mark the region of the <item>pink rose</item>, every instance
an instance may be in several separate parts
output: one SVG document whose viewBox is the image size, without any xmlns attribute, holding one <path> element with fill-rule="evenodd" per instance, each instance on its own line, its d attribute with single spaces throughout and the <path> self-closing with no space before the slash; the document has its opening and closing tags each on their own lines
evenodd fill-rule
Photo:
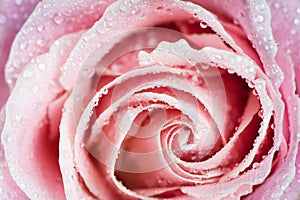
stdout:
<svg viewBox="0 0 300 200">
<path fill-rule="evenodd" d="M 299 60 L 300 5 L 298 1 L 215 1 L 197 1 L 193 2 L 173 0 L 154 1 L 136 0 L 115 1 L 69 0 L 62 2 L 47 0 L 37 4 L 37 0 L 0 1 L 0 14 L 1 72 L 5 69 L 5 81 L 10 87 L 10 92 L 0 77 L 1 98 L 0 105 L 4 105 L 0 115 L 1 148 L 0 187 L 1 199 L 240 199 L 300 199 L 300 155 L 298 146 L 300 138 L 299 87 Z"/>
</svg>

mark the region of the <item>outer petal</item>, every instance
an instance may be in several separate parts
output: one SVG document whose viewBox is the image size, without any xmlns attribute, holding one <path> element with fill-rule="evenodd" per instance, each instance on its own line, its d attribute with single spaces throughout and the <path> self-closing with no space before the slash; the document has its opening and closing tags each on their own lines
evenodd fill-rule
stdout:
<svg viewBox="0 0 300 200">
<path fill-rule="evenodd" d="M 297 92 L 299 95 L 300 83 L 300 58 L 299 54 L 300 44 L 300 36 L 299 38 L 300 30 L 300 2 L 296 0 L 291 0 L 287 1 L 283 0 L 268 0 L 268 4 L 269 4 L 271 8 L 272 18 L 272 24 L 273 32 L 274 36 L 280 47 L 284 49 L 288 54 L 290 54 L 295 65 L 295 70 L 297 86 Z"/>
<path fill-rule="evenodd" d="M 241 25 L 256 50 L 257 51 L 264 66 L 264 69 L 266 73 L 273 82 L 274 86 L 279 87 L 283 79 L 283 74 L 280 69 L 277 65 L 275 61 L 275 56 L 277 52 L 277 46 L 272 34 L 271 23 L 271 13 L 268 5 L 266 1 L 262 0 L 237 1 L 231 0 L 225 0 L 223 1 L 215 0 L 210 3 L 204 3 L 205 6 L 215 11 L 214 6 L 219 7 L 215 13 L 218 14 L 221 12 L 222 16 L 230 16 L 232 21 Z M 196 0 L 200 5 L 203 2 Z M 225 19 L 230 20 L 228 17 Z"/>
<path fill-rule="evenodd" d="M 9 171 L 4 155 L 3 147 L 1 143 L 0 145 L 0 191 L 1 199 L 9 200 L 10 199 L 17 199 L 24 200 L 29 198 L 24 194 L 24 193 L 16 184 L 12 178 Z M 5 110 L 3 107 L 0 112 L 0 134 L 1 134 L 3 129 L 5 118 Z"/>
<path fill-rule="evenodd" d="M 12 176 L 16 182 L 31 199 L 38 199 L 42 197 L 46 199 L 63 199 L 65 198 L 61 176 L 58 164 L 58 129 L 62 106 L 65 99 L 64 90 L 58 83 L 58 79 L 60 75 L 60 67 L 65 61 L 67 56 L 81 35 L 80 32 L 73 35 L 67 35 L 55 42 L 48 53 L 35 58 L 31 63 L 26 66 L 6 104 L 6 113 L 7 115 L 3 130 L 2 139 L 6 157 Z"/>
<path fill-rule="evenodd" d="M 97 20 L 101 17 L 106 7 L 112 1 L 104 0 L 106 1 L 80 0 L 68 0 L 63 2 L 52 0 L 46 0 L 37 6 L 33 13 L 28 19 L 20 31 L 17 35 L 12 47 L 12 49 L 6 67 L 6 82 L 10 85 L 11 89 L 14 86 L 17 76 L 23 68 L 31 59 L 48 51 L 50 46 L 53 42 L 55 40 L 63 35 L 88 28 Z"/>
<path fill-rule="evenodd" d="M 7 60 L 10 49 L 11 44 L 15 36 L 15 35 L 28 17 L 28 16 L 36 5 L 40 0 L 25 0 L 21 1 L 1 0 L 0 3 L 0 53 L 1 57 L 0 62 L 0 89 L 1 93 L 0 100 L 0 107 L 2 107 L 8 95 L 8 88 L 5 82 L 4 77 L 4 67 Z"/>
</svg>

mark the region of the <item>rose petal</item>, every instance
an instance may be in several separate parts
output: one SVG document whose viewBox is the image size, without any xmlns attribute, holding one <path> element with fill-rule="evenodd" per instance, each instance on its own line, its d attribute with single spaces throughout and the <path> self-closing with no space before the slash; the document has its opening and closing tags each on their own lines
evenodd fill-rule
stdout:
<svg viewBox="0 0 300 200">
<path fill-rule="evenodd" d="M 11 176 L 4 156 L 4 152 L 3 147 L 1 142 L 0 147 L 0 164 L 1 162 L 0 169 L 0 194 L 2 199 L 16 199 L 25 200 L 29 199 L 22 190 L 18 187 L 14 181 Z M 3 107 L 0 112 L 0 132 L 1 134 L 3 129 L 5 118 L 5 110 Z"/>
<path fill-rule="evenodd" d="M 0 89 L 1 93 L 0 100 L 0 107 L 3 106 L 8 96 L 8 87 L 5 82 L 4 75 L 4 67 L 7 60 L 12 42 L 16 34 L 24 22 L 32 11 L 36 5 L 40 0 L 24 0 L 18 1 L 2 0 L 0 3 L 0 53 L 1 57 L 0 62 Z"/>
<path fill-rule="evenodd" d="M 97 20 L 101 17 L 106 7 L 112 1 L 75 0 L 68 0 L 63 3 L 52 0 L 43 1 L 37 6 L 20 31 L 17 35 L 11 48 L 11 52 L 6 67 L 6 81 L 12 89 L 16 81 L 17 76 L 31 59 L 48 51 L 50 46 L 55 40 L 64 35 L 88 28 Z"/>
<path fill-rule="evenodd" d="M 105 47 L 102 52 L 99 53 L 98 57 L 103 57 L 114 43 L 118 42 L 118 38 L 123 32 L 133 31 L 138 28 L 146 27 L 173 21 L 178 19 L 183 20 L 187 20 L 192 17 L 194 17 L 199 20 L 204 20 L 209 25 L 234 49 L 238 52 L 242 53 L 242 51 L 236 44 L 230 35 L 225 31 L 223 27 L 215 18 L 215 16 L 198 6 L 189 2 L 167 0 L 163 1 L 155 1 L 151 2 L 147 1 L 132 2 L 128 1 L 118 1 L 108 7 L 106 14 L 87 32 L 83 38 L 88 38 L 88 40 L 81 40 L 72 53 L 70 58 L 64 67 L 72 69 L 66 75 L 61 78 L 61 82 L 65 88 L 70 89 L 74 85 L 76 77 L 69 75 L 72 74 L 77 74 L 80 68 L 86 68 L 85 64 L 95 66 L 95 64 L 87 63 L 88 57 L 94 50 L 95 45 Z M 157 8 L 155 17 L 153 17 L 153 8 Z M 138 13 L 141 15 L 134 15 L 131 13 Z M 193 15 L 194 11 L 197 15 Z M 176 12 L 176 15 L 172 14 Z"/>
<path fill-rule="evenodd" d="M 58 83 L 58 79 L 60 75 L 60 66 L 62 66 L 66 59 L 65 55 L 61 53 L 62 51 L 67 55 L 76 43 L 82 32 L 71 35 L 67 35 L 56 41 L 50 49 L 49 53 L 37 57 L 26 66 L 18 80 L 16 85 L 6 104 L 6 112 L 7 116 L 2 135 L 2 140 L 5 151 L 5 155 L 13 178 L 16 182 L 31 199 L 38 199 L 40 195 L 48 199 L 56 198 L 57 199 L 65 199 L 64 194 L 60 171 L 57 160 L 58 158 L 58 127 L 52 128 L 57 123 L 55 118 L 60 118 L 60 109 L 65 98 L 64 91 Z M 59 115 L 53 116 L 54 112 Z"/>
<path fill-rule="evenodd" d="M 290 63 L 289 58 L 285 53 L 281 51 L 278 55 L 277 59 L 280 65 L 284 63 L 286 67 L 282 69 L 286 77 L 281 87 L 281 93 L 285 102 L 286 102 L 285 109 L 286 109 L 285 118 L 286 120 L 282 122 L 284 127 L 282 134 L 286 135 L 288 143 L 289 150 L 285 158 L 282 158 L 280 163 L 278 167 L 265 183 L 256 189 L 249 199 L 263 198 L 268 199 L 271 197 L 273 198 L 277 198 L 281 197 L 284 192 L 284 196 L 288 199 L 295 199 L 292 197 L 299 197 L 300 193 L 299 189 L 300 185 L 299 172 L 299 163 L 297 160 L 299 156 L 299 152 L 300 128 L 300 122 L 299 118 L 300 114 L 300 102 L 299 98 L 295 94 L 296 86 L 294 81 L 293 65 L 290 64 L 286 65 L 286 63 Z M 276 188 L 271 190 L 268 188 Z"/>
<path fill-rule="evenodd" d="M 295 0 L 286 1 L 282 0 L 267 0 L 268 4 L 270 5 L 272 16 L 272 23 L 273 33 L 276 40 L 279 44 L 281 48 L 282 48 L 289 54 L 290 54 L 294 63 L 294 67 L 296 76 L 297 89 L 298 95 L 300 92 L 299 90 L 300 86 L 300 59 L 299 55 L 300 43 L 300 37 L 298 36 L 300 32 L 300 6 L 299 1 Z M 281 67 L 283 68 L 285 67 L 285 63 L 282 63 Z"/>
<path fill-rule="evenodd" d="M 221 13 L 225 13 L 235 20 L 235 22 L 240 24 L 257 51 L 260 57 L 260 59 L 267 74 L 275 86 L 279 87 L 282 82 L 284 77 L 282 72 L 278 66 L 275 61 L 275 56 L 277 52 L 277 46 L 275 41 L 273 37 L 271 26 L 271 14 L 270 9 L 266 1 L 261 1 L 257 2 L 253 1 L 242 1 L 226 0 L 218 3 L 218 6 L 223 8 Z"/>
</svg>

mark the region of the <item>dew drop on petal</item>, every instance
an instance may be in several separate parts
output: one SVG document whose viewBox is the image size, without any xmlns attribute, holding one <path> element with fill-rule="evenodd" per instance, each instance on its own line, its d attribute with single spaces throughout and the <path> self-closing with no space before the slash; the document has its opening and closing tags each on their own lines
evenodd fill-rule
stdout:
<svg viewBox="0 0 300 200">
<path fill-rule="evenodd" d="M 280 5 L 277 1 L 274 5 L 274 6 L 276 9 L 280 8 Z"/>
<path fill-rule="evenodd" d="M 56 13 L 53 17 L 53 21 L 57 24 L 62 24 L 65 20 L 65 16 L 59 13 Z"/>
<path fill-rule="evenodd" d="M 264 10 L 265 6 L 264 4 L 256 4 L 255 7 L 256 12 L 257 11 L 261 11 Z"/>
<path fill-rule="evenodd" d="M 44 40 L 40 38 L 40 40 L 39 38 L 36 42 L 37 45 L 43 47 L 45 44 Z"/>
<path fill-rule="evenodd" d="M 290 33 L 292 34 L 290 35 L 294 35 L 298 32 L 294 29 L 291 29 Z"/>
<path fill-rule="evenodd" d="M 6 16 L 0 14 L 0 24 L 4 24 L 7 20 Z"/>
<path fill-rule="evenodd" d="M 22 3 L 22 0 L 15 0 L 15 5 L 19 6 L 22 5 L 23 1 Z"/>
<path fill-rule="evenodd" d="M 108 90 L 109 89 L 105 88 L 102 90 L 102 94 L 106 95 L 107 93 L 108 95 Z"/>
<path fill-rule="evenodd" d="M 255 21 L 259 23 L 263 22 L 264 21 L 264 17 L 262 15 L 258 15 L 255 17 Z"/>
<path fill-rule="evenodd" d="M 27 79 L 32 77 L 33 74 L 31 69 L 25 69 L 22 75 L 22 77 Z"/>
<path fill-rule="evenodd" d="M 253 169 L 255 169 L 259 167 L 260 165 L 260 164 L 256 162 L 254 163 L 253 164 Z"/>
<path fill-rule="evenodd" d="M 263 116 L 263 112 L 264 111 L 260 110 L 259 109 L 258 116 L 262 118 Z"/>
<path fill-rule="evenodd" d="M 275 124 L 271 124 L 271 129 L 274 129 L 275 128 Z"/>
<path fill-rule="evenodd" d="M 28 44 L 27 41 L 23 41 L 25 42 L 20 43 L 19 47 L 22 51 L 23 50 L 27 47 Z"/>
<path fill-rule="evenodd" d="M 38 69 L 41 71 L 45 71 L 46 68 L 46 64 L 42 63 L 38 64 Z"/>
<path fill-rule="evenodd" d="M 253 95 L 257 96 L 258 94 L 256 89 L 253 89 L 252 94 L 253 92 Z"/>
<path fill-rule="evenodd" d="M 234 70 L 233 70 L 229 68 L 227 69 L 229 70 L 227 70 L 229 74 L 234 74 Z"/>
<path fill-rule="evenodd" d="M 300 19 L 299 18 L 295 18 L 293 21 L 293 22 L 295 25 L 299 25 L 300 23 Z"/>
<path fill-rule="evenodd" d="M 43 24 L 37 26 L 37 31 L 39 32 L 43 31 L 45 27 L 44 26 Z"/>
<path fill-rule="evenodd" d="M 13 140 L 14 139 L 10 136 L 9 135 L 6 139 L 7 144 L 8 143 L 11 143 Z M 11 168 L 11 170 L 12 170 L 12 169 Z"/>
<path fill-rule="evenodd" d="M 203 28 L 207 28 L 207 26 L 208 26 L 206 22 L 202 21 L 200 23 L 200 27 Z"/>
</svg>

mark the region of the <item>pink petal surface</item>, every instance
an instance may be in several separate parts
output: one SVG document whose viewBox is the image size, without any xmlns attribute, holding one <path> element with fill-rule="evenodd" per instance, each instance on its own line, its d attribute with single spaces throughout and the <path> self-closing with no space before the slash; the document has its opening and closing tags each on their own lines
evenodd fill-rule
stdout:
<svg viewBox="0 0 300 200">
<path fill-rule="evenodd" d="M 277 64 L 275 58 L 278 48 L 274 39 L 271 27 L 271 12 L 267 2 L 262 0 L 258 1 L 239 1 L 227 0 L 217 4 L 222 8 L 223 12 L 227 13 L 232 19 L 242 27 L 251 42 L 258 53 L 264 69 L 266 73 L 272 81 L 275 87 L 279 87 L 283 80 L 284 76 Z M 214 0 L 212 4 L 215 5 L 218 1 Z M 214 6 L 210 8 L 214 10 Z"/>
<path fill-rule="evenodd" d="M 31 59 L 48 51 L 51 44 L 58 38 L 66 34 L 79 31 L 80 30 L 88 28 L 97 20 L 101 17 L 106 7 L 112 1 L 95 1 L 91 0 L 87 1 L 83 0 L 79 0 L 75 1 L 71 0 L 60 2 L 53 0 L 47 0 L 42 2 L 37 6 L 20 31 L 17 35 L 11 48 L 11 52 L 6 67 L 6 82 L 10 85 L 10 89 L 14 86 L 17 76 Z"/>
<path fill-rule="evenodd" d="M 49 0 L 42 2 L 17 37 L 7 68 L 7 82 L 14 84 L 17 74 L 26 66 L 13 91 L 12 96 L 7 103 L 8 119 L 4 128 L 3 144 L 7 150 L 6 155 L 9 165 L 24 166 L 31 165 L 38 172 L 28 171 L 23 175 L 20 169 L 11 168 L 12 174 L 18 185 L 32 198 L 37 198 L 38 194 L 46 195 L 50 198 L 64 198 L 60 180 L 53 184 L 58 188 L 47 188 L 45 183 L 58 181 L 45 177 L 39 173 L 39 166 L 28 162 L 33 159 L 26 155 L 26 151 L 31 152 L 30 145 L 16 139 L 17 132 L 29 131 L 28 139 L 32 139 L 39 132 L 43 132 L 42 128 L 33 130 L 23 125 L 28 120 L 25 116 L 31 113 L 30 109 L 40 110 L 41 122 L 49 121 L 48 134 L 49 139 L 57 140 L 57 129 L 59 122 L 59 118 L 55 117 L 56 113 L 60 116 L 60 110 L 67 95 L 61 96 L 63 90 L 58 81 L 59 73 L 59 67 L 63 65 L 62 70 L 63 77 L 59 80 L 64 89 L 72 90 L 78 73 L 81 67 L 94 66 L 93 60 L 89 61 L 90 56 L 95 51 L 96 43 L 100 47 L 118 31 L 146 26 L 150 26 L 176 19 L 188 19 L 191 12 L 200 19 L 205 21 L 236 51 L 242 56 L 245 51 L 259 66 L 261 61 L 273 85 L 279 87 L 283 78 L 282 74 L 275 61 L 275 55 L 277 51 L 270 29 L 270 17 L 266 2 L 261 1 L 256 4 L 252 1 L 238 3 L 228 0 L 221 4 L 241 25 L 245 30 L 260 56 L 260 61 L 251 48 L 240 48 L 236 46 L 246 41 L 242 37 L 234 35 L 233 40 L 227 33 L 238 32 L 235 28 L 228 25 L 216 22 L 213 16 L 196 6 L 185 2 L 173 2 L 170 7 L 169 1 L 139 2 L 127 1 L 114 3 L 99 21 L 88 31 L 84 35 L 72 51 L 67 63 L 61 56 L 67 56 L 81 35 L 77 33 L 72 40 L 72 47 L 56 52 L 59 62 L 52 71 L 55 81 L 50 80 L 51 95 L 40 95 L 40 99 L 48 99 L 44 102 L 35 102 L 29 97 L 24 98 L 33 105 L 37 103 L 40 107 L 30 107 L 23 109 L 24 102 L 17 101 L 31 93 L 41 93 L 42 78 L 31 82 L 25 90 L 21 85 L 26 85 L 26 79 L 31 79 L 32 73 L 44 69 L 44 66 L 34 64 L 43 59 L 54 62 L 44 54 L 29 63 L 32 58 L 47 52 L 51 44 L 61 35 L 89 27 L 102 15 L 102 10 L 107 6 L 103 2 L 95 5 L 81 2 L 59 5 Z M 264 114 L 264 120 L 253 151 L 249 153 L 245 162 L 237 166 L 227 177 L 238 178 L 227 184 L 219 184 L 212 189 L 211 185 L 192 187 L 183 187 L 180 195 L 184 198 L 188 194 L 195 198 L 201 195 L 206 199 L 235 198 L 252 192 L 254 185 L 262 183 L 263 179 L 271 173 L 270 179 L 254 190 L 254 194 L 248 197 L 250 199 L 271 197 L 276 198 L 283 193 L 283 189 L 288 188 L 284 195 L 288 198 L 296 197 L 299 186 L 299 165 L 294 166 L 287 163 L 295 163 L 297 152 L 299 123 L 292 123 L 294 119 L 299 119 L 299 99 L 292 93 L 295 89 L 293 83 L 287 82 L 293 79 L 292 61 L 287 58 L 276 58 L 280 66 L 288 66 L 282 70 L 288 80 L 284 80 L 281 90 L 287 103 L 285 112 L 289 113 L 289 119 L 285 118 L 282 123 L 283 111 L 283 103 L 279 100 L 277 91 L 260 71 L 258 72 L 249 66 L 240 68 L 235 65 L 236 60 L 224 51 L 216 51 L 210 48 L 205 48 L 206 54 L 213 56 L 205 58 L 226 67 L 255 84 L 261 101 Z M 125 198 L 140 196 L 126 188 L 116 180 L 113 172 L 105 166 L 100 164 L 98 169 L 94 167 L 85 148 L 75 136 L 75 125 L 71 122 L 78 119 L 70 114 L 73 103 L 70 96 L 64 108 L 68 110 L 61 122 L 62 136 L 60 142 L 60 165 L 67 198 L 74 198 L 81 197 L 91 199 L 103 195 L 97 188 L 102 188 L 105 194 L 113 198 L 119 195 Z M 256 158 L 256 154 L 266 135 L 273 109 L 275 110 L 274 121 L 275 127 L 274 146 L 266 157 L 261 162 L 258 168 L 249 169 L 246 174 L 239 176 L 239 172 L 245 170 Z M 285 41 L 279 32 L 275 37 L 284 43 L 285 50 L 295 58 L 295 46 Z M 141 64 L 149 65 L 149 61 L 157 59 L 155 54 L 140 53 Z M 25 149 L 22 161 L 15 161 L 9 157 L 14 154 L 22 145 Z M 287 174 L 279 186 L 278 193 L 270 194 L 274 191 L 267 188 L 273 188 L 282 174 Z M 154 7 L 157 7 L 157 14 L 166 18 L 150 19 Z M 172 59 L 158 55 L 158 59 L 166 59 L 162 62 L 182 62 L 182 60 Z M 279 148 L 280 152 L 273 165 L 273 155 Z M 44 107 L 50 114 L 46 117 L 41 114 Z M 20 130 L 13 130 L 12 123 L 17 123 Z M 283 3 L 272 2 L 277 10 Z M 155 191 L 150 190 L 143 192 L 148 195 L 154 195 Z M 107 149 L 111 153 L 115 156 L 117 149 Z M 88 20 L 87 25 L 81 26 L 81 20 Z M 31 185 L 37 180 L 41 181 L 42 185 Z M 58 26 L 69 24 L 63 29 L 56 30 Z M 112 194 L 111 189 L 118 190 L 120 194 Z M 229 59 L 232 63 L 224 63 L 224 57 Z M 11 141 L 18 145 L 9 148 Z M 236 6 L 228 8 L 226 2 Z M 297 18 L 293 18 L 293 23 L 297 26 Z M 29 174 L 35 174 L 30 179 L 26 179 Z M 291 35 L 295 35 L 295 29 L 291 29 Z M 228 21 L 228 16 L 223 15 L 223 19 Z M 49 22 L 44 27 L 42 20 Z M 52 172 L 57 177 L 56 167 Z M 270 106 L 270 101 L 274 101 L 274 107 Z M 217 119 L 217 124 L 223 124 L 221 120 Z M 100 52 L 99 58 L 107 52 Z M 163 188 L 160 192 L 170 192 Z M 82 10 L 91 10 L 87 14 Z M 48 33 L 52 37 L 43 37 Z M 178 12 L 176 17 L 171 12 Z M 131 16 L 132 12 L 140 14 Z M 111 23 L 113 17 L 117 22 Z M 281 21 L 276 19 L 273 24 Z M 174 192 L 177 188 L 170 188 Z M 294 9 L 297 16 L 298 10 Z M 222 136 L 225 141 L 227 136 Z M 251 65 L 256 63 L 249 61 Z M 29 187 L 35 187 L 35 191 Z M 289 184 L 294 177 L 293 183 Z M 44 165 L 45 160 L 41 159 Z M 57 11 L 53 12 L 54 7 Z M 107 179 L 108 183 L 103 182 Z"/>
<path fill-rule="evenodd" d="M 222 188 L 223 193 L 211 198 L 218 198 L 225 197 L 232 190 L 238 190 L 239 188 L 232 187 L 239 182 L 245 184 L 244 186 L 237 195 L 243 195 L 248 193 L 252 191 L 252 187 L 248 184 L 258 184 L 262 182 L 265 177 L 269 174 L 271 167 L 272 162 L 273 154 L 269 154 L 271 155 L 267 156 L 260 166 L 260 173 L 253 169 L 251 173 L 250 172 L 235 180 L 230 184 L 219 184 L 217 191 Z M 269 121 L 267 120 L 270 119 L 272 108 L 269 104 L 270 100 L 265 91 L 266 83 L 263 79 L 259 79 L 253 82 L 257 84 L 259 95 L 262 99 L 263 109 L 265 112 L 265 121 Z M 218 53 L 224 58 L 228 54 L 225 52 L 217 52 L 219 51 L 213 52 L 215 51 L 207 47 L 203 52 L 207 51 L 208 53 L 204 55 L 215 55 L 207 58 L 201 56 L 201 61 L 209 62 L 208 60 L 212 59 L 216 63 L 220 58 L 217 57 Z M 199 191 L 203 190 L 195 186 L 195 188 L 191 187 L 185 187 L 181 190 L 193 196 L 203 195 L 205 197 L 210 198 L 206 195 L 214 193 L 212 188 L 208 188 L 211 186 L 207 186 L 206 191 L 212 189 L 211 193 L 203 193 L 199 194 Z M 239 67 L 235 66 L 232 62 L 235 62 L 235 60 L 229 59 L 224 59 L 231 61 L 231 62 L 226 64 L 242 75 L 250 79 L 254 79 L 254 77 L 249 71 L 245 72 L 243 71 L 239 71 Z M 268 123 L 264 121 L 264 125 L 261 132 L 264 133 Z M 188 55 L 191 56 L 186 58 L 191 61 L 198 56 L 192 55 Z M 84 115 L 82 119 L 87 119 L 89 115 L 88 111 Z M 248 159 L 252 156 L 257 152 L 255 150 L 251 152 L 251 153 Z M 261 139 L 257 140 L 258 145 L 263 138 L 263 134 L 261 134 Z M 280 142 L 280 139 L 276 139 L 277 143 L 275 146 L 278 146 L 278 142 Z M 117 186 L 124 192 L 126 191 L 120 186 Z M 88 107 L 95 105 L 93 101 Z M 112 153 L 104 154 L 105 155 L 116 155 Z M 84 126 L 78 129 L 80 130 L 84 130 Z M 118 139 L 119 140 L 123 138 L 114 138 L 116 139 L 110 138 L 113 140 Z M 220 65 L 224 66 L 224 61 L 223 61 Z M 86 167 L 81 167 L 82 170 L 86 169 Z M 184 49 L 183 44 L 179 45 Z M 112 160 L 111 157 L 106 159 Z M 172 48 L 173 50 L 178 49 L 176 48 Z M 165 59 L 165 56 L 161 57 Z M 167 62 L 170 59 L 166 59 Z M 87 121 L 83 121 L 84 124 Z M 110 148 L 104 148 L 107 150 Z M 121 93 L 117 95 L 122 95 Z M 111 151 L 116 151 L 112 149 Z M 88 181 L 85 182 L 88 184 Z M 227 56 L 230 57 L 230 55 Z M 101 96 L 101 90 L 100 93 Z M 124 93 L 124 91 L 121 92 Z M 118 183 L 115 184 L 118 185 Z M 181 43 L 183 42 L 178 42 Z M 250 62 L 245 62 L 248 63 Z M 158 70 L 153 70 L 156 71 Z M 94 100 L 97 101 L 99 100 Z M 75 154 L 78 155 L 80 154 Z M 240 185 L 242 184 L 237 184 Z M 203 186 L 198 186 L 201 187 Z"/>
<path fill-rule="evenodd" d="M 293 66 L 292 64 L 286 65 L 286 63 L 290 63 L 289 57 L 285 52 L 281 51 L 279 55 L 276 57 L 279 64 L 285 64 L 286 68 L 282 68 L 286 78 L 283 83 L 281 87 L 281 92 L 286 103 L 286 112 L 285 116 L 288 120 L 283 122 L 284 128 L 283 133 L 287 133 L 289 141 L 289 151 L 279 167 L 261 187 L 257 188 L 251 196 L 249 196 L 249 199 L 253 199 L 260 198 L 269 199 L 270 197 L 273 199 L 277 199 L 281 196 L 282 199 L 290 199 L 288 200 L 298 199 L 300 196 L 299 162 L 299 154 L 300 128 L 299 111 L 300 101 L 298 97 L 294 93 L 296 89 L 296 83 L 292 81 L 294 79 Z M 274 190 L 268 190 L 268 188 L 277 188 Z"/>
<path fill-rule="evenodd" d="M 19 1 L 1 0 L 0 3 L 0 53 L 1 57 L 0 62 L 0 107 L 3 106 L 8 96 L 8 87 L 5 82 L 4 75 L 4 67 L 7 60 L 12 42 L 16 34 L 17 33 L 36 5 L 40 0 L 25 0 Z"/>
<path fill-rule="evenodd" d="M 25 194 L 14 181 L 11 176 L 4 156 L 4 152 L 3 147 L 1 142 L 0 147 L 0 178 L 0 191 L 1 199 L 5 200 L 14 199 L 26 200 L 29 199 Z M 1 134 L 3 129 L 5 118 L 5 108 L 3 107 L 0 112 L 0 132 Z"/>
<path fill-rule="evenodd" d="M 82 33 L 80 32 L 69 36 L 67 35 L 55 42 L 50 49 L 49 53 L 44 54 L 36 58 L 29 63 L 22 72 L 22 76 L 19 77 L 17 83 L 6 104 L 6 112 L 7 116 L 2 135 L 2 140 L 5 151 L 5 156 L 10 170 L 15 181 L 31 199 L 38 199 L 42 197 L 49 199 L 65 199 L 64 194 L 60 170 L 58 164 L 58 130 L 57 117 L 59 120 L 61 113 L 61 109 L 65 98 L 64 91 L 58 83 L 58 78 L 60 74 L 60 68 L 66 59 L 65 55 L 68 55 Z"/>
<path fill-rule="evenodd" d="M 60 128 L 61 135 L 59 145 L 59 162 L 62 175 L 64 184 L 64 188 L 67 199 L 75 199 L 79 198 L 90 199 L 95 199 L 89 192 L 85 187 L 84 183 L 80 179 L 80 175 L 76 167 L 76 163 L 74 163 L 74 139 L 76 131 L 76 126 L 74 123 L 72 108 L 73 104 L 72 100 L 72 96 L 71 94 L 64 104 L 64 111 L 62 115 L 61 123 Z M 106 193 L 103 195 L 107 196 L 110 195 Z"/>
<path fill-rule="evenodd" d="M 289 55 L 290 53 L 294 61 L 287 59 L 282 59 L 285 62 L 277 61 L 285 72 L 286 78 L 288 80 L 296 80 L 293 76 L 294 71 L 291 67 L 292 63 L 297 63 L 294 67 L 296 74 L 297 85 L 299 82 L 299 66 L 298 62 L 299 44 L 297 34 L 299 31 L 298 18 L 300 10 L 298 1 L 285 2 L 287 1 L 275 1 L 268 1 L 271 9 L 272 17 L 272 23 L 273 33 L 278 43 L 279 41 L 280 48 L 284 48 Z M 267 51 L 270 51 L 269 56 L 274 57 L 277 50 L 274 46 L 274 41 L 272 36 L 270 36 L 271 24 L 265 1 L 256 2 L 255 4 L 251 1 L 243 3 L 242 2 L 224 1 L 223 7 L 230 16 L 242 25 L 253 44 L 255 45 L 263 60 L 268 56 Z M 273 68 L 269 61 L 269 63 L 264 63 L 266 70 L 274 83 L 277 82 L 277 87 L 282 79 L 277 67 Z M 286 181 L 276 181 L 281 183 L 282 188 L 286 188 L 289 181 L 294 172 L 293 167 L 290 167 L 290 173 L 282 172 L 282 174 L 288 174 Z M 297 128 L 289 131 L 285 130 L 285 129 L 290 127 L 284 123 L 284 130 L 280 132 L 286 135 L 290 135 L 294 138 L 297 133 Z M 293 155 L 292 157 L 296 156 L 297 147 L 294 140 L 290 147 L 292 151 L 287 155 Z M 289 189 L 293 195 L 297 194 L 297 178 L 295 178 L 292 184 L 294 189 Z M 295 98 L 294 94 L 290 93 L 288 98 L 287 105 L 287 109 L 294 106 L 294 103 L 290 103 L 291 99 Z M 262 191 L 259 193 L 254 193 L 261 199 L 261 194 L 265 192 L 267 188 L 274 188 L 271 186 L 257 191 Z M 294 89 L 289 88 L 288 85 L 290 84 L 290 87 L 295 83 L 285 84 L 287 88 L 282 90 L 294 92 Z M 282 189 L 277 189 L 278 192 L 273 195 L 275 199 L 282 194 Z M 299 115 L 296 115 L 294 120 L 289 120 L 293 125 L 295 121 L 297 127 Z M 208 5 L 210 9 L 214 10 L 215 7 Z M 243 16 L 253 16 L 253 19 L 245 17 Z M 287 193 L 286 198 L 292 198 Z M 271 195 L 262 197 L 268 199 Z M 276 182 L 269 181 L 267 185 L 271 182 L 276 184 Z M 234 5 L 229 8 L 228 5 Z M 240 12 L 241 15 L 235 15 Z M 267 191 L 272 193 L 271 189 Z M 251 6 L 252 8 L 247 7 L 247 5 Z M 217 1 L 213 1 L 212 5 Z M 279 51 L 279 55 L 283 53 Z M 266 35 L 267 32 L 270 35 Z M 291 163 L 295 163 L 293 160 Z"/>
<path fill-rule="evenodd" d="M 268 4 L 270 5 L 272 16 L 272 21 L 271 26 L 272 24 L 273 32 L 274 36 L 280 47 L 284 49 L 291 57 L 294 63 L 295 75 L 296 73 L 297 91 L 299 95 L 300 81 L 300 59 L 299 55 L 300 43 L 300 39 L 299 35 L 300 31 L 300 5 L 299 1 L 295 0 L 286 1 L 282 0 L 267 0 Z M 285 63 L 282 63 L 281 68 L 285 67 Z"/>
<path fill-rule="evenodd" d="M 104 56 L 109 48 L 107 43 L 113 44 L 119 41 L 116 39 L 128 31 L 133 31 L 139 28 L 148 27 L 179 19 L 182 20 L 187 20 L 194 16 L 196 19 L 203 20 L 209 25 L 234 49 L 238 52 L 242 53 L 242 51 L 236 44 L 230 35 L 226 32 L 221 24 L 215 18 L 215 16 L 200 7 L 189 2 L 167 1 L 155 1 L 147 2 L 141 1 L 133 3 L 129 1 L 119 1 L 113 4 L 108 8 L 106 13 L 85 35 L 83 40 L 79 41 L 65 67 L 73 70 L 67 70 L 67 74 L 61 77 L 61 81 L 65 88 L 71 89 L 74 84 L 76 77 L 69 75 L 72 74 L 77 74 L 80 69 L 88 66 L 95 66 L 95 63 L 88 62 L 88 58 L 93 52 L 95 48 L 95 43 L 98 46 L 104 45 L 103 51 L 99 53 L 98 57 Z M 153 8 L 160 8 L 155 10 L 157 16 L 153 18 Z M 132 13 L 143 13 L 139 15 L 132 15 Z M 196 15 L 192 15 L 195 11 Z M 112 18 L 115 21 L 112 23 Z"/>
</svg>

